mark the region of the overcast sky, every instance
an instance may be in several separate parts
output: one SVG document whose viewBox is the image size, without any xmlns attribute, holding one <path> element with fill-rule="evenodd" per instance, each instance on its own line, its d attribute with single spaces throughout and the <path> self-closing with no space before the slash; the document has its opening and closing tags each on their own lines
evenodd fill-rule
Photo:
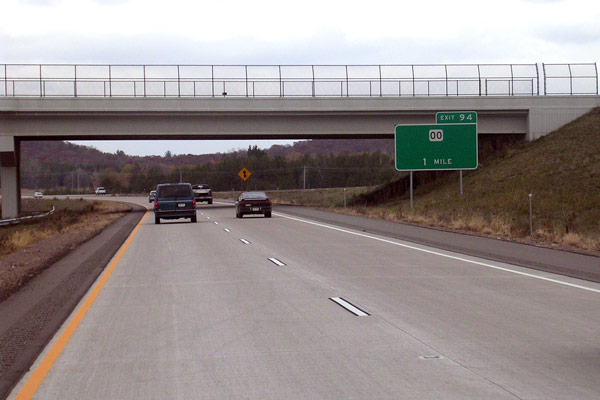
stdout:
<svg viewBox="0 0 600 400">
<path fill-rule="evenodd" d="M 0 21 L 0 63 L 199 64 L 355 64 L 526 63 L 598 62 L 600 53 L 600 0 L 532 0 L 474 1 L 466 0 L 442 1 L 426 0 L 404 1 L 305 0 L 301 1 L 180 0 L 2 0 L 2 17 Z M 130 155 L 163 154 L 167 149 L 176 154 L 225 152 L 231 149 L 246 148 L 251 143 L 267 148 L 272 141 L 109 142 L 84 142 L 104 151 L 113 152 L 120 148 Z"/>
</svg>

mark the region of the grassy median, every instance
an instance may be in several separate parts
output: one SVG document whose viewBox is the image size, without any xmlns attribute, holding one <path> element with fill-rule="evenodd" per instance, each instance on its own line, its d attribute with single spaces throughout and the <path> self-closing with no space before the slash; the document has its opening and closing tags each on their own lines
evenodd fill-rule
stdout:
<svg viewBox="0 0 600 400">
<path fill-rule="evenodd" d="M 19 224 L 0 227 L 0 300 L 5 298 L 50 265 L 55 262 L 82 243 L 97 235 L 105 227 L 131 210 L 131 206 L 123 203 L 113 202 L 89 201 L 81 199 L 47 199 L 41 200 L 23 199 L 22 206 L 22 214 L 29 215 L 47 212 L 55 206 L 55 213 L 46 217 L 25 221 Z"/>
</svg>

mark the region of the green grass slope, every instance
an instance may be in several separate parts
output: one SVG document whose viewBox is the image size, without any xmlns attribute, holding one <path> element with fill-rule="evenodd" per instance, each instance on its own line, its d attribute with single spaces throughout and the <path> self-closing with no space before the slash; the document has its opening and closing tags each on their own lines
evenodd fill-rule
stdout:
<svg viewBox="0 0 600 400">
<path fill-rule="evenodd" d="M 597 252 L 600 248 L 600 108 L 596 108 L 587 114 L 555 131 L 533 142 L 522 142 L 509 147 L 497 157 L 489 159 L 476 170 L 463 173 L 464 194 L 460 197 L 458 172 L 452 173 L 431 183 L 419 187 L 414 193 L 414 208 L 410 210 L 407 196 L 370 208 L 363 208 L 355 211 L 396 221 L 409 222 L 479 233 L 506 238 L 529 241 L 529 193 L 532 193 L 534 241 L 538 243 L 573 247 Z"/>
</svg>

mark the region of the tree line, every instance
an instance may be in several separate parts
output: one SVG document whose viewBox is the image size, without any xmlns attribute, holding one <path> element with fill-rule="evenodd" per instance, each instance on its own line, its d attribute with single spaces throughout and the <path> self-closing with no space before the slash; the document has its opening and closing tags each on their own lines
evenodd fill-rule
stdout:
<svg viewBox="0 0 600 400">
<path fill-rule="evenodd" d="M 84 165 L 66 162 L 39 162 L 22 169 L 21 187 L 45 190 L 46 193 L 85 193 L 98 186 L 105 186 L 110 193 L 146 193 L 160 183 L 173 182 L 206 183 L 215 191 L 246 190 L 266 190 L 335 187 L 372 186 L 390 181 L 395 175 L 394 161 L 391 156 L 380 151 L 356 154 L 312 154 L 288 156 L 269 156 L 266 150 L 260 149 L 256 146 L 250 146 L 247 151 L 225 154 L 220 161 L 216 161 L 192 165 L 170 166 L 159 163 L 145 163 L 133 161 L 121 166 L 115 165 Z M 244 183 L 237 174 L 243 167 L 251 172 L 250 178 Z"/>
</svg>

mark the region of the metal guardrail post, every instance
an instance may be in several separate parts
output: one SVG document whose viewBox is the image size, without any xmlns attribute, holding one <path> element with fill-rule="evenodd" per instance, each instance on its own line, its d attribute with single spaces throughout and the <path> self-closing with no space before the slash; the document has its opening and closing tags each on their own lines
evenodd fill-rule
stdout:
<svg viewBox="0 0 600 400">
<path fill-rule="evenodd" d="M 211 81 L 212 95 L 213 99 L 215 97 L 214 88 L 214 65 L 211 65 Z"/>
<path fill-rule="evenodd" d="M 596 94 L 599 94 L 598 81 L 598 71 L 596 62 L 594 62 L 595 75 L 596 87 Z"/>
<path fill-rule="evenodd" d="M 42 66 L 40 63 L 39 68 L 39 74 L 40 92 L 40 97 L 43 97 L 43 91 L 42 74 Z"/>
<path fill-rule="evenodd" d="M 143 96 L 146 97 L 146 65 L 144 65 L 143 68 L 143 86 L 144 84 L 143 92 Z"/>
<path fill-rule="evenodd" d="M 311 65 L 312 73 L 312 97 L 315 97 L 315 78 L 314 69 L 314 65 Z"/>
<path fill-rule="evenodd" d="M 378 66 L 379 72 L 379 91 L 380 97 L 383 97 L 382 86 L 382 78 L 381 65 Z"/>
<path fill-rule="evenodd" d="M 180 78 L 180 67 L 181 66 L 177 65 L 178 87 L 178 97 L 181 97 L 181 93 Z"/>
<path fill-rule="evenodd" d="M 412 75 L 412 86 L 413 88 L 412 93 L 413 97 L 416 96 L 415 91 L 415 78 L 414 69 L 414 65 L 411 65 Z"/>
<path fill-rule="evenodd" d="M 74 97 L 77 98 L 77 66 L 75 65 L 73 65 L 74 71 L 74 72 L 73 91 Z"/>
<path fill-rule="evenodd" d="M 448 75 L 447 66 L 445 63 L 444 67 L 445 71 L 445 86 L 446 98 L 448 95 Z"/>
<path fill-rule="evenodd" d="M 278 66 L 279 75 L 279 79 L 280 93 L 280 97 L 283 97 L 282 86 L 282 78 L 281 69 L 281 65 Z"/>
<path fill-rule="evenodd" d="M 480 66 L 478 63 L 477 67 L 478 73 L 479 93 L 479 96 L 483 95 L 482 94 L 481 75 Z"/>
<path fill-rule="evenodd" d="M 109 67 L 109 97 L 112 97 L 112 68 L 110 64 Z"/>
<path fill-rule="evenodd" d="M 543 75 L 544 91 L 544 95 L 548 94 L 547 93 L 547 81 L 546 76 L 545 65 L 546 64 L 542 63 Z"/>
<path fill-rule="evenodd" d="M 538 65 L 536 62 L 535 66 L 536 70 L 536 74 L 537 90 L 537 95 L 538 97 L 540 93 L 539 92 L 540 86 L 539 73 Z M 533 94 L 533 87 L 532 89 L 532 96 Z M 533 83 L 532 84 L 533 86 Z"/>
<path fill-rule="evenodd" d="M 348 69 L 348 65 L 345 65 L 346 83 L 346 97 L 349 97 L 349 84 Z M 341 97 L 343 97 L 343 89 L 341 84 Z"/>
<path fill-rule="evenodd" d="M 571 64 L 567 64 L 569 72 L 570 91 L 570 95 L 574 94 L 573 93 L 572 77 Z"/>
<path fill-rule="evenodd" d="M 514 79 L 513 66 L 511 63 L 510 65 L 511 79 L 509 89 L 509 96 L 514 96 Z M 511 93 L 512 91 L 512 95 Z"/>
</svg>

